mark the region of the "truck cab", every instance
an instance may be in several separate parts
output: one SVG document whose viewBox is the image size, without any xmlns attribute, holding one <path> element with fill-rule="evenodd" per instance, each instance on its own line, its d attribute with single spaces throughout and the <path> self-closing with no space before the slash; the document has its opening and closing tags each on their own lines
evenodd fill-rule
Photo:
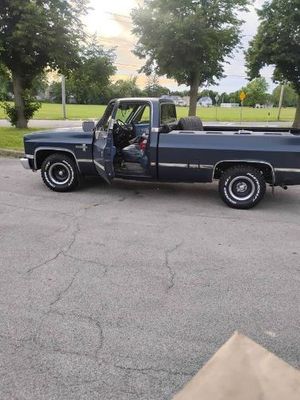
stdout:
<svg viewBox="0 0 300 400">
<path fill-rule="evenodd" d="M 127 99 L 114 100 L 110 102 L 104 115 L 95 127 L 93 154 L 96 168 L 99 174 L 109 183 L 114 177 L 126 179 L 149 180 L 182 181 L 188 182 L 197 180 L 208 181 L 212 178 L 210 168 L 204 168 L 200 171 L 200 161 L 192 149 L 184 145 L 184 137 L 177 132 L 188 133 L 187 128 L 182 123 L 177 121 L 176 107 L 173 101 L 168 99 L 151 99 L 131 98 Z M 190 129 L 204 130 L 200 119 L 194 118 Z"/>
<path fill-rule="evenodd" d="M 132 179 L 158 179 L 157 160 L 158 135 L 164 125 L 173 124 L 177 121 L 175 104 L 169 100 L 161 99 L 150 99 L 132 98 L 127 99 L 112 100 L 109 104 L 103 116 L 97 124 L 94 130 L 94 138 L 93 153 L 95 165 L 98 172 L 106 181 L 110 182 L 114 177 L 118 177 Z"/>
</svg>

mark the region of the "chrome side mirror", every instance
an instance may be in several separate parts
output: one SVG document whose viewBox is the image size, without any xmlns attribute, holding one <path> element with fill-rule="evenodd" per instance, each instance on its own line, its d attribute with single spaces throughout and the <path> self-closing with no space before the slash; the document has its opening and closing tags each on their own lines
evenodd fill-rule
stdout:
<svg viewBox="0 0 300 400">
<path fill-rule="evenodd" d="M 84 132 L 91 132 L 95 127 L 95 122 L 93 121 L 84 121 L 82 124 L 82 128 Z"/>
</svg>

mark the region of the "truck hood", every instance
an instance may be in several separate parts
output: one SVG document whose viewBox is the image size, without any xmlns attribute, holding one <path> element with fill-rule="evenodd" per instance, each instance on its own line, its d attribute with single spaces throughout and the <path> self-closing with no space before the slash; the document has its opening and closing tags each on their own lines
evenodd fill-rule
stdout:
<svg viewBox="0 0 300 400">
<path fill-rule="evenodd" d="M 76 138 L 81 139 L 85 137 L 85 136 L 90 137 L 92 134 L 92 132 L 84 132 L 81 127 L 76 128 L 72 127 L 74 128 L 61 128 L 34 132 L 24 135 L 24 141 L 29 142 L 29 141 L 33 141 L 42 140 L 42 141 L 52 139 L 58 140 L 61 138 Z"/>
</svg>

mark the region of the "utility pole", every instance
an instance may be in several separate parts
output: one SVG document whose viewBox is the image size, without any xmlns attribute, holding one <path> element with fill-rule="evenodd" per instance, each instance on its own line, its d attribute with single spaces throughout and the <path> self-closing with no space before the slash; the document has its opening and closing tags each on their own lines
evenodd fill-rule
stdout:
<svg viewBox="0 0 300 400">
<path fill-rule="evenodd" d="M 62 103 L 63 115 L 63 119 L 66 119 L 66 96 L 65 81 L 65 77 L 66 76 L 62 75 L 61 87 L 62 93 Z"/>
<path fill-rule="evenodd" d="M 282 107 L 284 94 L 285 86 L 283 83 L 281 86 L 281 89 L 279 103 L 278 115 L 277 120 L 279 121 L 280 119 Z"/>
</svg>

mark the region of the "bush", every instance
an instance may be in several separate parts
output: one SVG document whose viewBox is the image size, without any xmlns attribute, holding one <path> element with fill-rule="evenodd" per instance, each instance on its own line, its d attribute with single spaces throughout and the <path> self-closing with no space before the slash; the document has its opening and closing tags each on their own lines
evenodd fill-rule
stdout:
<svg viewBox="0 0 300 400">
<path fill-rule="evenodd" d="M 39 102 L 29 94 L 25 93 L 23 97 L 24 105 L 24 115 L 27 122 L 31 119 L 36 111 L 41 107 L 41 103 Z M 4 110 L 11 124 L 11 125 L 16 126 L 18 121 L 17 110 L 15 104 L 11 104 L 6 102 L 2 102 L 1 106 Z"/>
</svg>

